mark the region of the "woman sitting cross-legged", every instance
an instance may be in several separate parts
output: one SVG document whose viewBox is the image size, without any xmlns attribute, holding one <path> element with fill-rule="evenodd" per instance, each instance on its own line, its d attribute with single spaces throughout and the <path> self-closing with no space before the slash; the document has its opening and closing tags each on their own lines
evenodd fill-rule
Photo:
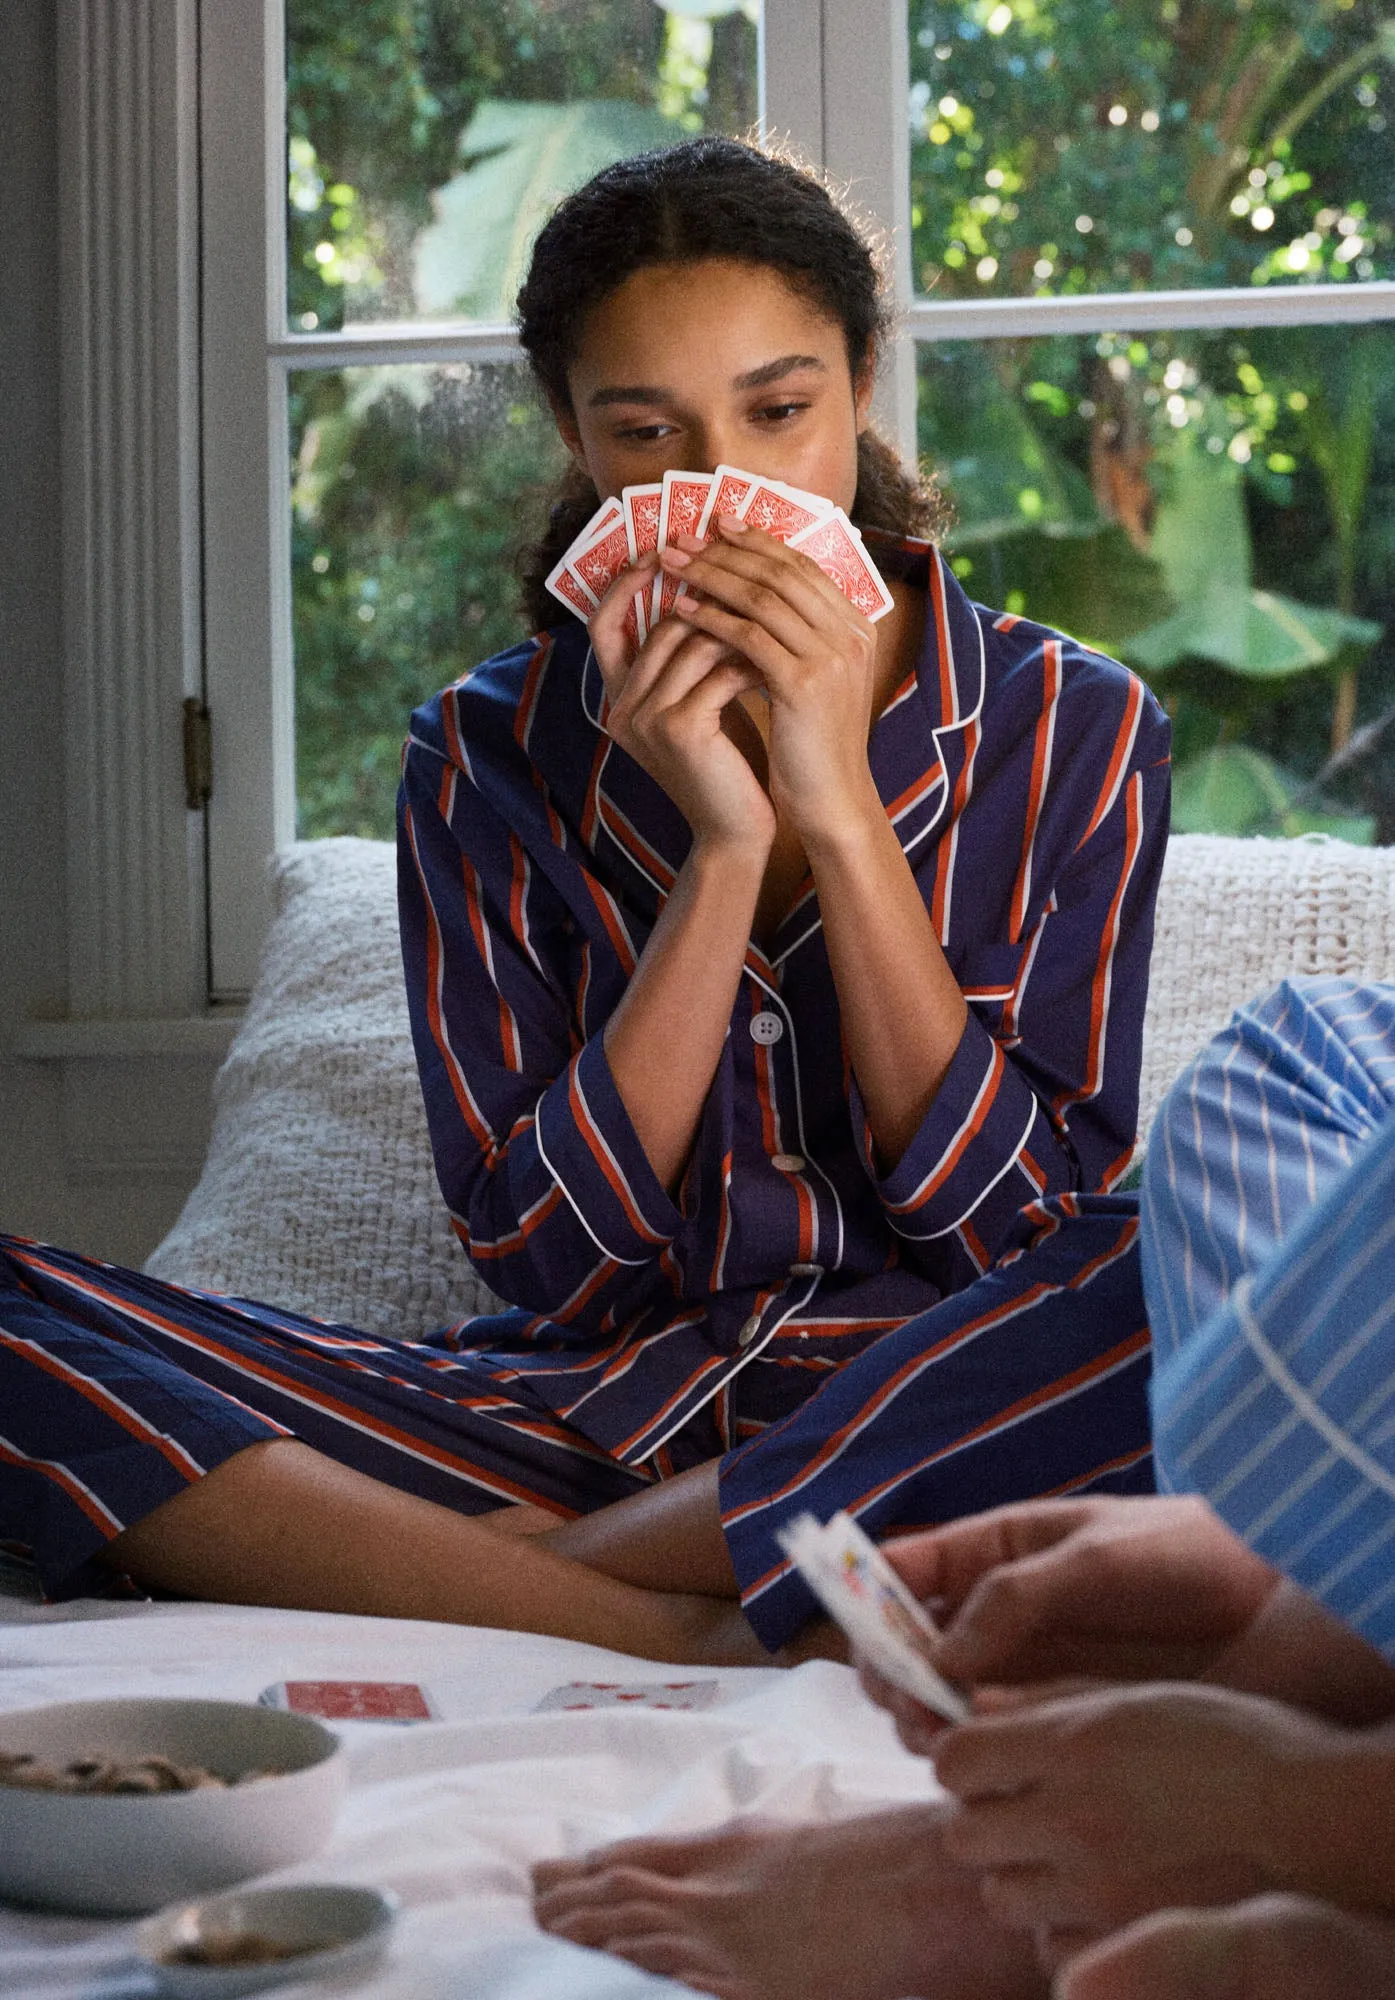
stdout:
<svg viewBox="0 0 1395 2000">
<path fill-rule="evenodd" d="M 1152 911 L 1167 831 L 1168 723 L 1127 671 L 1056 633 L 970 603 L 926 535 L 933 505 L 868 425 L 885 302 L 872 249 L 814 178 L 749 146 L 708 138 L 609 168 L 564 202 L 539 236 L 520 298 L 521 337 L 574 464 L 533 567 L 530 616 L 548 628 L 478 667 L 413 717 L 399 805 L 400 901 L 408 999 L 438 1178 L 466 1251 L 510 1308 L 411 1344 L 176 1287 L 12 1238 L 0 1244 L 0 1537 L 31 1547 L 50 1594 L 84 1591 L 112 1572 L 197 1597 L 478 1622 L 563 1633 L 658 1658 L 762 1659 L 795 1636 L 813 1609 L 774 1538 L 791 1511 L 855 1505 L 874 1529 L 931 1522 L 1046 1491 L 1149 1489 L 1148 1358 L 1132 1198 L 1107 1193 L 1132 1153 Z M 733 517 L 623 571 L 586 625 L 547 599 L 539 584 L 603 496 L 727 462 L 825 495 L 864 529 L 893 601 L 874 627 L 807 556 Z M 636 651 L 625 616 L 659 572 L 688 586 Z"/>
</svg>

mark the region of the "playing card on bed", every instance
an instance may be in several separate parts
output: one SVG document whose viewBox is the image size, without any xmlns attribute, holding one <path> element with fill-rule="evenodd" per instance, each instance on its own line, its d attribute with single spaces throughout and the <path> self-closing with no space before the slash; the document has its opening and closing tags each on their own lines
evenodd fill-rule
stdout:
<svg viewBox="0 0 1395 2000">
<path fill-rule="evenodd" d="M 882 1676 L 952 1723 L 964 1721 L 971 1712 L 965 1696 L 939 1673 L 932 1661 L 939 1635 L 934 1623 L 872 1541 L 849 1515 L 839 1512 L 823 1527 L 810 1515 L 802 1515 L 777 1534 L 780 1543 L 823 1606 L 844 1631 L 860 1655 Z"/>
<path fill-rule="evenodd" d="M 707 1708 L 716 1701 L 720 1685 L 714 1678 L 660 1683 L 631 1683 L 571 1682 L 550 1690 L 536 1705 L 534 1712 L 593 1710 L 607 1708 L 644 1708 L 653 1710 L 690 1711 Z"/>
<path fill-rule="evenodd" d="M 366 1721 L 405 1724 L 437 1720 L 439 1712 L 425 1689 L 419 1683 L 329 1680 L 280 1682 L 264 1689 L 258 1698 L 260 1705 L 281 1708 L 331 1721 Z"/>
</svg>

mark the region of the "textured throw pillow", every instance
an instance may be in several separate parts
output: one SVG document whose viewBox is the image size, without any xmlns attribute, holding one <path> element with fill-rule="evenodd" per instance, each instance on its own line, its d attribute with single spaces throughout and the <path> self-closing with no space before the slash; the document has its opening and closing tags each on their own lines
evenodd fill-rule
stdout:
<svg viewBox="0 0 1395 2000">
<path fill-rule="evenodd" d="M 215 1118 L 206 1166 L 177 1223 L 145 1266 L 152 1275 L 205 1289 L 230 1292 L 394 1337 L 413 1338 L 471 1313 L 498 1310 L 451 1230 L 434 1173 L 409 1031 L 396 918 L 394 850 L 390 844 L 345 838 L 294 844 L 273 863 L 275 913 L 248 1011 L 214 1085 Z"/>
<path fill-rule="evenodd" d="M 1395 980 L 1395 848 L 1361 848 L 1316 834 L 1293 840 L 1244 839 L 1194 835 L 1171 838 L 1160 890 L 1144 1040 L 1138 1132 L 1145 1139 L 1157 1104 L 1177 1073 L 1229 1019 L 1235 1007 L 1264 993 L 1288 975 L 1336 974 L 1378 980 Z"/>
</svg>

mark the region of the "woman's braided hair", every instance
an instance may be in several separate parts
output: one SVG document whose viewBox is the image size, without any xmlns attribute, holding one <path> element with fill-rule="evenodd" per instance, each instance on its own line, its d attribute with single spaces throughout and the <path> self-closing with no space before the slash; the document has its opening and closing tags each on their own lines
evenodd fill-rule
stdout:
<svg viewBox="0 0 1395 2000">
<path fill-rule="evenodd" d="M 588 314 L 639 269 L 659 264 L 726 259 L 778 271 L 812 306 L 843 328 L 852 376 L 877 359 L 891 324 L 876 238 L 860 229 L 814 174 L 781 154 L 723 137 L 705 136 L 671 148 L 626 159 L 600 172 L 560 204 L 538 236 L 518 302 L 520 337 L 537 381 L 556 408 L 570 410 L 567 371 L 577 356 Z M 854 517 L 860 525 L 903 535 L 931 535 L 942 521 L 942 504 L 934 489 L 909 474 L 890 445 L 869 428 L 860 435 Z M 557 623 L 565 614 L 543 581 L 600 502 L 594 484 L 573 464 L 555 490 L 544 536 L 519 558 L 525 612 L 536 627 Z"/>
</svg>

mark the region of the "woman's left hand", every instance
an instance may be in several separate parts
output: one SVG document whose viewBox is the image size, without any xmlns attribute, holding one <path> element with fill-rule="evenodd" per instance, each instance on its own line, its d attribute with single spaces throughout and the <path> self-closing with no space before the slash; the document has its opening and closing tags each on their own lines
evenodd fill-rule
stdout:
<svg viewBox="0 0 1395 2000">
<path fill-rule="evenodd" d="M 810 558 L 759 531 L 722 518 L 719 540 L 703 545 L 685 536 L 660 561 L 694 593 L 680 598 L 672 614 L 723 642 L 756 667 L 770 702 L 769 791 L 781 818 L 806 835 L 845 824 L 851 816 L 880 805 L 866 757 L 875 685 L 876 635 L 873 627 Z"/>
<path fill-rule="evenodd" d="M 1276 1703 L 1196 1684 L 1101 1691 L 987 1714 L 946 1732 L 929 1746 L 938 1774 L 962 1807 L 946 1828 L 946 1850 L 956 1862 L 983 1870 L 985 1900 L 993 1916 L 1015 1928 L 1101 1932 L 1157 1908 L 1183 1903 L 1208 1904 L 1277 1887 L 1351 1895 L 1350 1854 L 1343 1829 L 1359 1811 L 1361 1738 Z"/>
</svg>

